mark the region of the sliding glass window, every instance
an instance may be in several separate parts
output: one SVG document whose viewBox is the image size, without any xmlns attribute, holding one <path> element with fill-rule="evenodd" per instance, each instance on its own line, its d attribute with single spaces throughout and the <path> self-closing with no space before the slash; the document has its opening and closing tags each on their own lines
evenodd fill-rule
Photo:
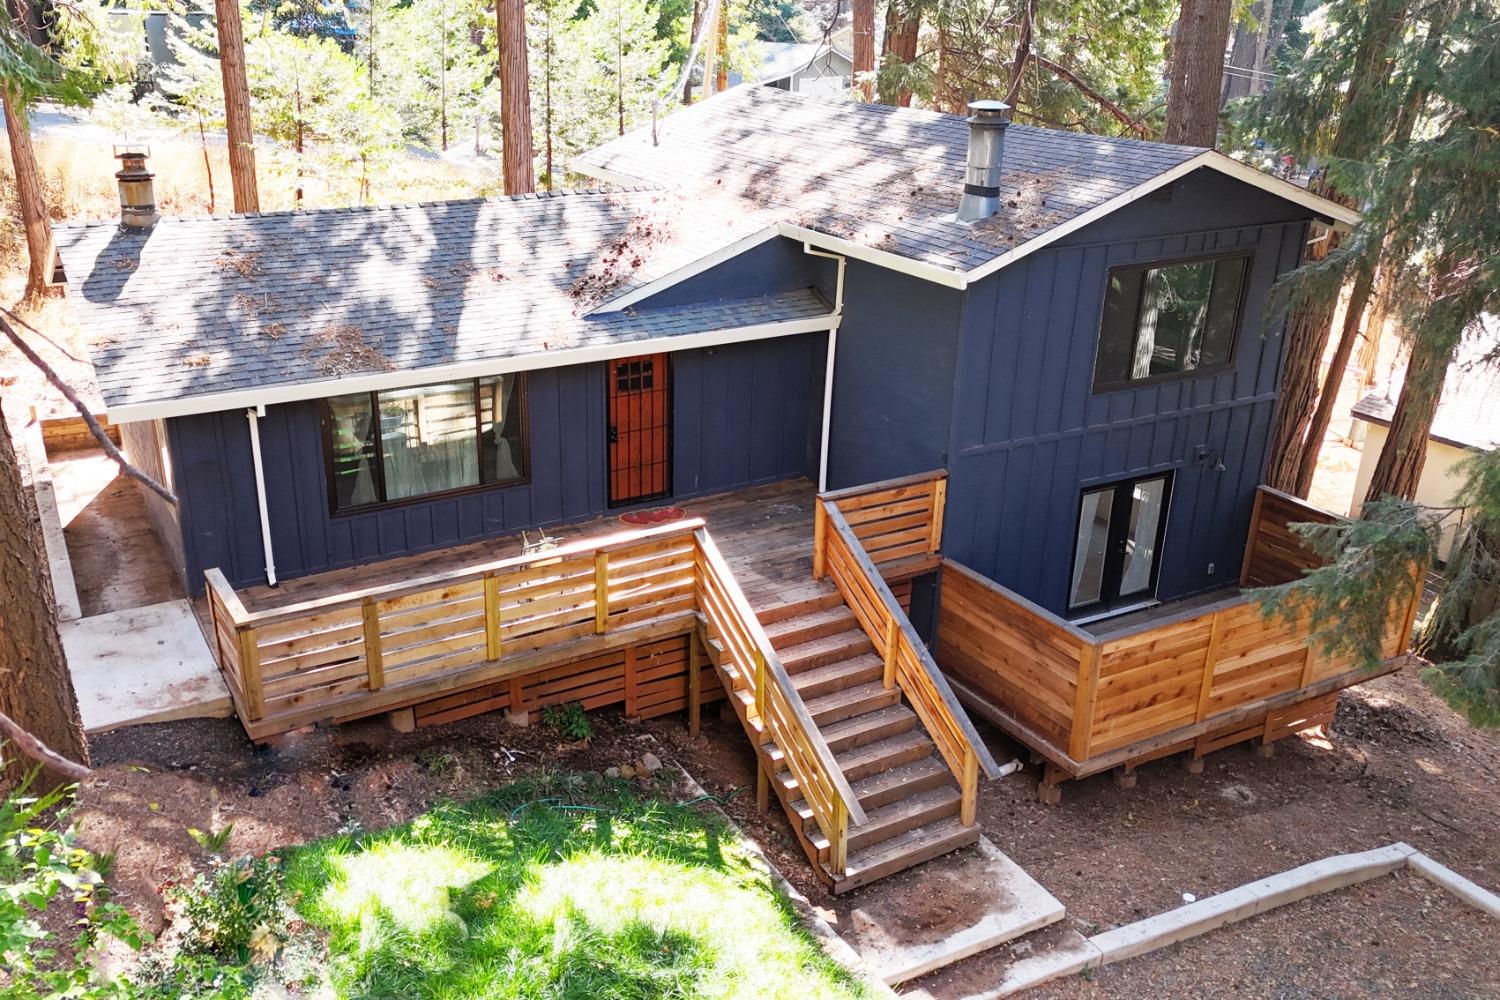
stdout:
<svg viewBox="0 0 1500 1000">
<path fill-rule="evenodd" d="M 522 373 L 327 399 L 324 416 L 332 506 L 335 513 L 487 486 L 523 482 L 527 479 L 526 380 Z"/>
</svg>

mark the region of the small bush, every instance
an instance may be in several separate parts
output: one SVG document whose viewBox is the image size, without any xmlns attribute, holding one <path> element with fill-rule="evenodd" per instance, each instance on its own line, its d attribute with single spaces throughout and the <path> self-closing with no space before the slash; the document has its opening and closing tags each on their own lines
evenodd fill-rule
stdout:
<svg viewBox="0 0 1500 1000">
<path fill-rule="evenodd" d="M 572 740 L 586 740 L 592 738 L 594 732 L 581 703 L 575 701 L 564 704 L 545 707 L 542 711 L 542 722 L 566 738 Z"/>
<path fill-rule="evenodd" d="M 283 907 L 285 892 L 279 860 L 271 857 L 243 858 L 228 862 L 216 862 L 208 875 L 199 875 L 189 886 L 173 886 L 168 895 L 179 904 L 187 926 L 186 939 L 188 951 L 214 955 L 246 962 L 253 957 L 267 957 L 279 947 L 285 924 Z"/>
</svg>

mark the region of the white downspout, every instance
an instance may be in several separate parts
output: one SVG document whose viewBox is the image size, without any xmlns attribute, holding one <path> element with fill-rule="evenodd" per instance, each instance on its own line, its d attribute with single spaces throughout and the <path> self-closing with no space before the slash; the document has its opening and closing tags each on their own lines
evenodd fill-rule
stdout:
<svg viewBox="0 0 1500 1000">
<path fill-rule="evenodd" d="M 828 333 L 826 360 L 824 401 L 822 418 L 821 441 L 818 482 L 818 492 L 824 492 L 827 488 L 827 477 L 838 329 L 841 323 L 844 298 L 845 273 L 847 260 L 844 255 L 820 251 L 804 241 L 804 253 L 838 261 L 833 321 Z"/>
<path fill-rule="evenodd" d="M 265 416 L 265 406 L 262 404 L 246 411 L 249 427 L 258 504 L 266 572 L 269 586 L 276 587 L 277 581 L 268 512 L 264 472 L 258 423 L 259 418 Z"/>
</svg>

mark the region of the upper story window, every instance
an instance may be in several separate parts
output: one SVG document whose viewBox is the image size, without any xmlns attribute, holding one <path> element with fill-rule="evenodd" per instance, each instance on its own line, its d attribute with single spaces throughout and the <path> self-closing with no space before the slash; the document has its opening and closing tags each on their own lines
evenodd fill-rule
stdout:
<svg viewBox="0 0 1500 1000">
<path fill-rule="evenodd" d="M 1110 271 L 1096 359 L 1094 390 L 1119 388 L 1138 383 L 1227 366 L 1232 359 L 1235 337 L 1240 323 L 1250 256 L 1237 256 L 1164 264 L 1116 268 Z"/>
<path fill-rule="evenodd" d="M 325 421 L 331 498 L 335 514 L 382 504 L 491 485 L 523 482 L 527 479 L 526 378 L 522 373 L 417 387 L 334 397 L 326 401 Z"/>
</svg>

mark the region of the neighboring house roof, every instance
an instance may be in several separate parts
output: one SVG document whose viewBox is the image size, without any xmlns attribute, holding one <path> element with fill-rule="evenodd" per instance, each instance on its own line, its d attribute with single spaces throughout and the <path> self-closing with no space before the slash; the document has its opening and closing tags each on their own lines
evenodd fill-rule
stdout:
<svg viewBox="0 0 1500 1000">
<path fill-rule="evenodd" d="M 739 236 L 741 225 L 681 220 L 682 201 L 653 190 L 474 200 L 374 209 L 340 209 L 162 221 L 145 232 L 109 223 L 57 226 L 54 237 L 79 325 L 87 332 L 100 390 L 112 419 L 130 420 L 277 402 L 639 353 L 641 341 L 682 337 L 681 346 L 829 328 L 832 308 L 813 291 L 674 307 L 582 315 L 594 302 Z"/>
<path fill-rule="evenodd" d="M 969 130 L 965 117 L 926 111 L 824 99 L 762 87 L 729 90 L 662 120 L 655 129 L 639 129 L 576 158 L 574 169 L 610 182 L 672 184 L 696 195 L 709 191 L 739 198 L 749 211 L 773 214 L 782 235 L 818 239 L 821 244 L 960 288 L 1195 169 L 1215 169 L 1309 208 L 1312 213 L 1349 224 L 1359 218 L 1352 211 L 1209 149 L 1012 125 L 1006 134 L 1003 207 L 997 216 L 972 224 L 956 221 L 955 210 L 964 172 Z"/>
<path fill-rule="evenodd" d="M 852 57 L 822 42 L 802 43 L 768 42 L 758 42 L 764 54 L 763 62 L 757 71 L 755 79 L 762 84 L 786 78 L 803 71 L 815 71 L 815 76 L 830 71 L 840 75 L 848 72 L 852 66 Z"/>
<path fill-rule="evenodd" d="M 1488 450 L 1500 448 L 1500 359 L 1500 322 L 1491 317 L 1489 325 L 1494 329 L 1479 341 L 1469 343 L 1448 371 L 1429 439 L 1455 447 Z M 1396 403 L 1389 388 L 1368 393 L 1356 403 L 1351 413 L 1356 418 L 1388 427 L 1395 413 Z"/>
</svg>

